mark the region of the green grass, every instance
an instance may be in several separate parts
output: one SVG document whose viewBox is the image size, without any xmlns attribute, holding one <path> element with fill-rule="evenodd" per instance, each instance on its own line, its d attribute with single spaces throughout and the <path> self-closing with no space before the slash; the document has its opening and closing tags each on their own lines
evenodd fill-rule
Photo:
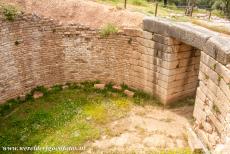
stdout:
<svg viewBox="0 0 230 154">
<path fill-rule="evenodd" d="M 14 6 L 6 4 L 0 3 L 0 13 L 2 13 L 4 15 L 5 19 L 9 21 L 13 21 L 16 17 L 18 14 L 19 13 L 18 8 L 17 8 Z"/>
<path fill-rule="evenodd" d="M 102 27 L 100 31 L 100 36 L 104 38 L 110 36 L 110 35 L 118 33 L 118 28 L 114 25 L 110 23 L 108 23 L 108 24 Z"/>
<path fill-rule="evenodd" d="M 167 8 L 166 6 L 165 8 L 162 2 L 158 2 L 158 11 L 157 15 L 158 17 L 169 18 L 176 21 L 189 22 L 191 22 L 191 19 L 193 19 L 193 17 L 189 17 L 184 15 L 185 13 L 185 9 L 183 8 L 179 8 L 172 4 L 168 4 Z M 127 0 L 127 9 L 134 12 L 139 12 L 149 16 L 153 16 L 155 13 L 156 3 L 150 2 L 145 1 L 147 0 Z M 124 0 L 96 0 L 99 2 L 116 6 L 118 8 L 124 8 Z M 193 15 L 200 14 L 209 14 L 209 11 L 202 9 L 194 9 Z M 220 11 L 214 10 L 213 12 L 212 10 L 212 15 L 214 15 L 222 18 L 224 17 L 223 15 Z M 175 14 L 179 14 L 180 16 L 175 15 Z"/>
<path fill-rule="evenodd" d="M 230 28 L 225 26 L 224 24 L 214 24 L 211 22 L 210 22 L 199 20 L 194 19 L 190 21 L 193 22 L 191 23 L 198 25 L 198 26 L 202 26 L 203 27 L 211 30 L 214 31 L 225 34 L 230 35 Z"/>
<path fill-rule="evenodd" d="M 153 97 L 137 90 L 134 98 L 127 98 L 121 91 L 112 90 L 112 83 L 107 84 L 105 90 L 98 90 L 93 87 L 94 83 L 99 83 L 98 82 L 68 83 L 69 88 L 63 90 L 61 85 L 55 85 L 49 90 L 41 86 L 33 89 L 29 95 L 31 96 L 33 92 L 40 91 L 46 94 L 42 97 L 35 100 L 28 97 L 26 101 L 22 103 L 14 102 L 18 99 L 8 103 L 13 103 L 18 104 L 14 107 L 8 106 L 8 111 L 0 116 L 0 146 L 68 146 L 79 146 L 84 144 L 85 142 L 94 140 L 100 137 L 101 133 L 105 132 L 104 124 L 125 116 L 127 113 L 135 103 L 136 98 L 138 95 L 139 100 L 145 100 L 153 103 L 158 101 Z M 124 89 L 129 87 L 123 86 Z M 40 151 L 40 153 L 44 153 L 44 151 Z"/>
<path fill-rule="evenodd" d="M 171 103 L 165 107 L 169 108 L 177 108 L 185 106 L 194 106 L 195 102 L 195 98 L 193 97 L 188 97 L 186 98 L 181 100 Z"/>
</svg>

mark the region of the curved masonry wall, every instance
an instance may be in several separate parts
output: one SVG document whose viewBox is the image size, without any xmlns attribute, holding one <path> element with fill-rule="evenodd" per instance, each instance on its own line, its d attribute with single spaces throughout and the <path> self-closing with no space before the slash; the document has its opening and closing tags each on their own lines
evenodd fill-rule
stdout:
<svg viewBox="0 0 230 154">
<path fill-rule="evenodd" d="M 96 30 L 77 25 L 72 25 L 64 26 L 53 20 L 33 15 L 24 15 L 17 18 L 13 23 L 0 18 L 0 102 L 22 95 L 38 85 L 43 85 L 47 86 L 72 81 L 94 80 L 98 79 L 104 82 L 112 81 L 116 83 L 125 83 L 132 87 L 142 89 L 149 93 L 157 95 L 165 104 L 172 102 L 187 96 L 196 95 L 196 102 L 194 112 L 194 116 L 196 121 L 195 128 L 198 135 L 210 149 L 214 149 L 223 145 L 224 148 L 228 147 L 230 134 L 230 52 L 229 39 L 218 35 L 215 33 L 205 29 L 187 24 L 175 23 L 163 20 L 147 18 L 144 21 L 144 30 L 130 29 L 125 29 L 117 34 L 105 38 L 101 38 Z"/>
<path fill-rule="evenodd" d="M 199 85 L 197 89 L 196 96 L 196 100 L 193 114 L 196 122 L 195 121 L 194 129 L 199 137 L 207 146 L 211 150 L 216 150 L 214 153 L 220 152 L 225 153 L 230 153 L 230 38 L 228 37 L 221 36 L 216 33 L 200 27 L 188 24 L 183 23 L 171 22 L 164 20 L 160 19 L 156 19 L 146 18 L 144 21 L 144 30 L 151 32 L 155 35 L 156 34 L 174 39 L 179 40 L 191 46 L 195 47 L 201 51 L 201 57 L 199 71 Z M 174 84 L 174 81 L 168 81 L 168 84 Z M 172 65 L 173 63 L 169 64 Z"/>
<path fill-rule="evenodd" d="M 35 15 L 25 15 L 18 18 L 13 22 L 9 22 L 4 20 L 0 20 L 0 71 L 1 69 L 0 78 L 0 103 L 10 98 L 13 98 L 27 92 L 38 85 L 45 85 L 47 86 L 72 81 L 93 80 L 98 79 L 104 81 L 114 81 L 123 82 L 127 69 L 126 65 L 127 61 L 125 58 L 128 51 L 133 50 L 133 46 L 127 43 L 129 39 L 128 37 L 121 33 L 116 36 L 112 36 L 105 39 L 100 38 L 96 30 L 94 30 L 75 25 L 63 26 L 52 20 L 44 18 L 41 18 Z"/>
</svg>

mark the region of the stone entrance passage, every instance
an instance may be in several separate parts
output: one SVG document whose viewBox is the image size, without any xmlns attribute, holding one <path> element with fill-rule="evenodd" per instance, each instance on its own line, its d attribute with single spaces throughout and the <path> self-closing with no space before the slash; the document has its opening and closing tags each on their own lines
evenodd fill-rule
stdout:
<svg viewBox="0 0 230 154">
<path fill-rule="evenodd" d="M 163 74 L 160 78 L 160 83 L 157 79 L 157 86 L 161 87 L 161 91 L 156 90 L 156 94 L 161 98 L 165 104 L 178 100 L 185 96 L 191 95 L 196 92 L 196 100 L 193 114 L 195 119 L 194 129 L 201 140 L 211 150 L 215 150 L 215 152 L 230 152 L 230 126 L 230 47 L 229 43 L 230 41 L 229 37 L 220 36 L 216 33 L 200 27 L 197 27 L 193 25 L 167 21 L 163 20 L 146 18 L 144 21 L 144 30 L 153 33 L 154 49 L 157 51 L 155 56 L 159 58 L 162 67 L 157 70 Z"/>
<path fill-rule="evenodd" d="M 200 59 L 200 50 L 196 48 L 181 42 L 175 39 L 155 33 L 153 35 L 155 57 L 159 66 L 157 72 L 158 77 L 156 82 L 157 86 L 156 93 L 161 99 L 165 103 L 170 103 L 188 96 L 194 96 L 195 94 L 198 83 L 198 74 Z"/>
</svg>

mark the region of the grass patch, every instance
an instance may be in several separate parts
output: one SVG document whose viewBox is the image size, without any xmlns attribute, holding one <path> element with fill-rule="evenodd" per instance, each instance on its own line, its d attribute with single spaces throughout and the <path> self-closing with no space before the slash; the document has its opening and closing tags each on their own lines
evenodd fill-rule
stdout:
<svg viewBox="0 0 230 154">
<path fill-rule="evenodd" d="M 35 100 L 28 97 L 23 103 L 18 101 L 18 99 L 12 100 L 5 104 L 2 111 L 7 112 L 0 116 L 0 121 L 1 125 L 0 130 L 0 145 L 4 146 L 78 146 L 82 145 L 86 142 L 99 138 L 104 129 L 103 125 L 109 122 L 125 116 L 135 103 L 136 96 L 142 100 L 146 100 L 154 102 L 154 98 L 140 91 L 136 91 L 136 95 L 134 98 L 128 98 L 120 91 L 112 90 L 112 83 L 107 84 L 104 90 L 96 90 L 93 85 L 100 81 L 91 82 L 87 81 L 80 83 L 68 83 L 68 88 L 63 89 L 61 85 L 56 85 L 48 89 L 42 86 L 37 87 L 29 93 L 30 97 L 36 90 L 44 93 L 44 96 Z M 122 87 L 130 89 L 127 85 Z M 39 153 L 45 153 L 43 151 Z M 17 105 L 12 108 L 15 104 Z"/>
<path fill-rule="evenodd" d="M 211 30 L 217 32 L 225 34 L 230 35 L 230 29 L 227 27 L 223 25 L 213 24 L 209 22 L 198 20 L 192 19 L 194 20 L 191 20 L 192 23 L 203 27 Z"/>
<path fill-rule="evenodd" d="M 14 21 L 14 20 L 18 14 L 18 9 L 14 6 L 10 5 L 6 5 L 0 4 L 0 11 L 4 16 L 6 20 L 10 21 Z"/>
<path fill-rule="evenodd" d="M 131 4 L 139 6 L 147 6 L 148 2 L 147 4 L 147 1 L 143 0 L 131 0 Z"/>
<path fill-rule="evenodd" d="M 195 19 L 196 18 L 186 16 L 184 15 L 185 13 L 185 8 L 181 8 L 176 6 L 175 4 L 171 3 L 168 4 L 167 7 L 164 6 L 163 1 L 157 1 L 139 0 L 127 0 L 127 9 L 128 9 L 133 12 L 139 12 L 149 16 L 153 16 L 155 14 L 156 2 L 158 2 L 158 11 L 157 16 L 169 19 L 176 21 L 187 22 L 191 22 L 191 19 Z M 99 2 L 112 5 L 116 7 L 117 8 L 124 8 L 124 0 L 96 0 Z M 193 16 L 204 14 L 208 15 L 209 13 L 210 12 L 204 9 L 194 9 Z M 222 18 L 224 17 L 222 13 L 221 12 L 217 10 L 213 10 L 212 13 L 214 15 Z"/>
<path fill-rule="evenodd" d="M 195 102 L 195 98 L 193 97 L 188 97 L 186 98 L 181 100 L 171 103 L 165 107 L 169 108 L 177 108 L 185 106 L 194 106 Z"/>
<path fill-rule="evenodd" d="M 193 153 L 190 148 L 177 148 L 173 149 L 165 150 L 153 151 L 149 153 L 153 154 L 193 154 Z"/>
<path fill-rule="evenodd" d="M 118 28 L 114 25 L 110 23 L 108 24 L 103 27 L 102 28 L 100 31 L 100 36 L 104 38 L 110 36 L 110 35 L 118 33 Z"/>
</svg>

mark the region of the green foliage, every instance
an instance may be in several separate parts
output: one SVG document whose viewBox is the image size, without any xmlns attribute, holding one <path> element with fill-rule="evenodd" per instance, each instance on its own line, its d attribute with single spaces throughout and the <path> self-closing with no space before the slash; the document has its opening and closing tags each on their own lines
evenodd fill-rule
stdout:
<svg viewBox="0 0 230 154">
<path fill-rule="evenodd" d="M 218 114 L 221 113 L 220 110 L 217 105 L 213 104 L 212 110 L 216 113 Z"/>
<path fill-rule="evenodd" d="M 118 33 L 118 28 L 114 25 L 110 23 L 108 24 L 103 27 L 102 28 L 100 32 L 100 36 L 104 38 L 110 36 L 110 35 Z"/>
<path fill-rule="evenodd" d="M 55 85 L 52 87 L 50 92 L 58 92 L 62 90 L 63 90 L 62 87 L 62 85 L 57 85 L 59 84 Z"/>
<path fill-rule="evenodd" d="M 105 124 L 110 121 L 118 119 L 125 116 L 137 99 L 142 103 L 146 102 L 157 103 L 156 99 L 140 90 L 136 90 L 132 89 L 135 92 L 134 98 L 128 98 L 123 94 L 123 90 L 130 89 L 127 85 L 123 84 L 121 91 L 115 90 L 112 87 L 115 83 L 107 83 L 104 90 L 98 90 L 94 88 L 94 83 L 100 83 L 100 81 L 87 81 L 79 83 L 67 83 L 68 88 L 62 89 L 62 85 L 55 85 L 49 91 L 43 86 L 39 86 L 35 88 L 28 94 L 26 102 L 22 103 L 19 99 L 13 99 L 8 101 L 4 106 L 0 106 L 1 115 L 0 118 L 0 122 L 3 127 L 0 127 L 0 146 L 7 146 L 11 145 L 18 146 L 58 146 L 62 145 L 71 146 L 78 146 L 83 144 L 87 141 L 97 139 L 100 135 L 100 130 L 105 129 L 100 124 Z M 42 92 L 46 96 L 39 99 L 33 100 L 33 93 L 36 91 Z"/>
<path fill-rule="evenodd" d="M 13 110 L 20 104 L 23 102 L 18 99 L 11 99 L 9 100 L 4 104 L 0 105 L 0 116 L 3 116 L 8 114 Z"/>
<path fill-rule="evenodd" d="M 12 21 L 15 19 L 18 13 L 17 9 L 13 6 L 9 5 L 4 5 L 3 4 L 2 9 L 3 14 L 7 20 Z"/>
<path fill-rule="evenodd" d="M 45 95 L 47 95 L 48 91 L 47 88 L 46 88 L 43 86 L 38 86 L 34 88 L 31 92 L 33 95 L 35 91 L 36 92 L 41 92 Z"/>
<path fill-rule="evenodd" d="M 60 85 L 53 86 L 51 91 L 47 91 L 43 86 L 39 86 L 32 90 L 30 94 L 36 91 L 47 92 L 47 96 L 32 101 L 30 100 L 16 107 L 19 108 L 6 118 L 2 115 L 0 118 L 0 122 L 3 127 L 0 128 L 0 144 L 3 146 L 12 145 L 29 146 L 38 145 L 38 144 L 46 146 L 53 145 L 71 145 L 79 145 L 85 142 L 85 141 L 95 139 L 99 137 L 99 128 L 93 124 L 95 123 L 100 124 L 108 122 L 112 118 L 120 117 L 127 113 L 128 108 L 130 101 L 126 98 L 119 95 L 115 97 L 106 96 L 106 98 L 102 95 L 100 91 L 96 91 L 93 87 L 94 83 L 99 81 L 93 82 L 88 81 L 81 83 L 81 88 L 76 89 L 71 87 L 62 90 Z M 20 103 L 15 100 L 10 100 L 2 109 L 8 112 L 12 105 Z M 110 92 L 112 84 L 106 85 L 106 93 Z M 67 136 L 61 139 L 60 136 Z M 91 120 L 87 118 L 91 116 Z"/>
<path fill-rule="evenodd" d="M 139 6 L 146 6 L 147 4 L 148 3 L 144 0 L 132 0 L 131 3 L 131 4 Z"/>
</svg>

